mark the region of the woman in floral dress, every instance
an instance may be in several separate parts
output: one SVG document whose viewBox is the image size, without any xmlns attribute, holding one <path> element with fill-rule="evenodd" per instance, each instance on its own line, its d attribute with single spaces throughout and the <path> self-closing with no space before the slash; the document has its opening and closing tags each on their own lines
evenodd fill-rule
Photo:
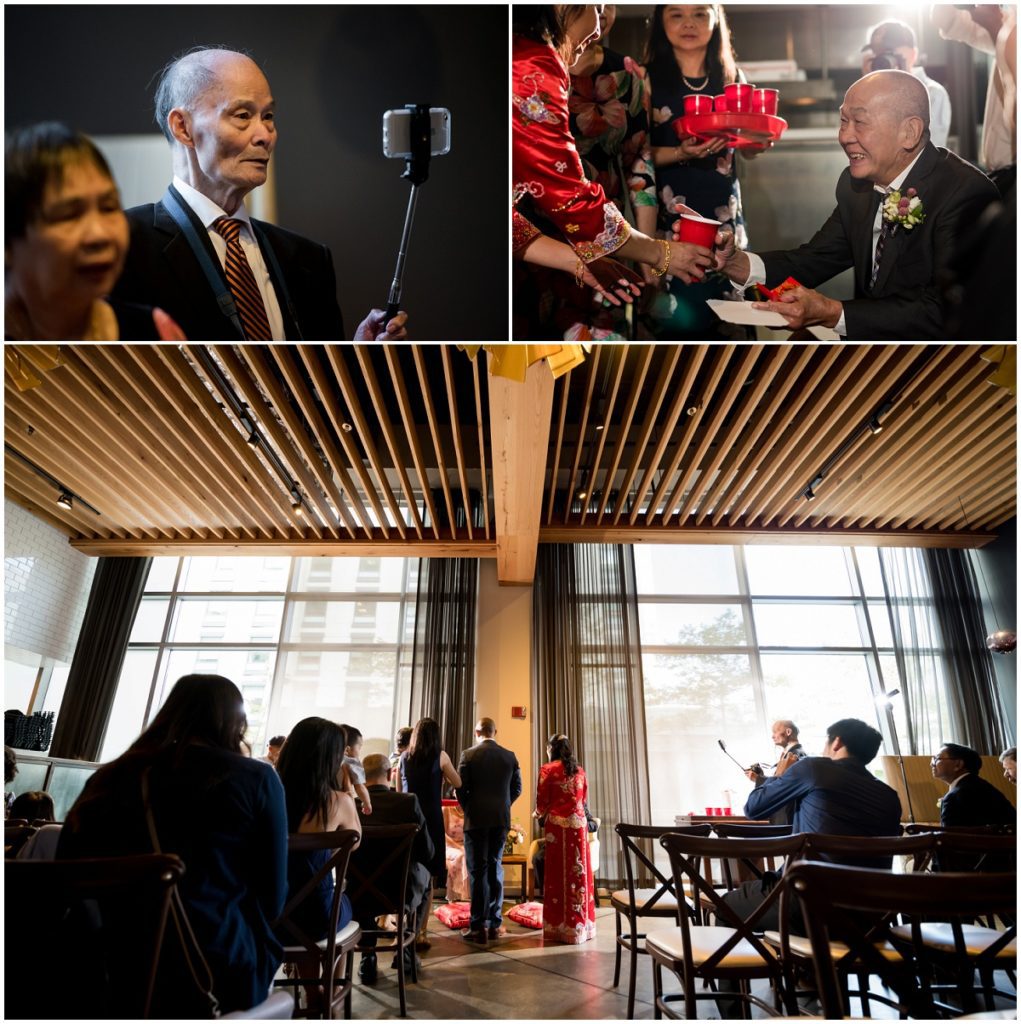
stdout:
<svg viewBox="0 0 1021 1024">
<path fill-rule="evenodd" d="M 596 935 L 594 882 L 591 865 L 585 808 L 588 792 L 585 772 L 575 758 L 568 738 L 560 733 L 552 737 L 547 747 L 549 761 L 540 768 L 535 816 L 546 816 L 545 828 L 544 919 L 544 940 L 575 944 L 594 939 Z"/>
</svg>

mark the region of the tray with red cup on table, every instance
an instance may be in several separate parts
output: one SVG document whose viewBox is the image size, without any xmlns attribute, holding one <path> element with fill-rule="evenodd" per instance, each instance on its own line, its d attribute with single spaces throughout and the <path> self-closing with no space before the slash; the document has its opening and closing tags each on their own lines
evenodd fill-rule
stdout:
<svg viewBox="0 0 1021 1024">
<path fill-rule="evenodd" d="M 787 127 L 787 122 L 776 114 L 778 103 L 778 89 L 759 88 L 747 83 L 733 83 L 724 87 L 724 94 L 714 96 L 690 94 L 684 97 L 684 114 L 672 122 L 679 139 L 694 136 L 707 139 L 724 138 L 731 148 L 764 149 L 779 139 Z"/>
</svg>

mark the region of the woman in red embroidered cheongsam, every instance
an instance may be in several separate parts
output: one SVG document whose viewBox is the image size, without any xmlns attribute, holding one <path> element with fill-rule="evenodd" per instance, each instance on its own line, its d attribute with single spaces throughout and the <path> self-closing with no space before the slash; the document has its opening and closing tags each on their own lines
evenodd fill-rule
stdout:
<svg viewBox="0 0 1021 1024">
<path fill-rule="evenodd" d="M 543 885 L 544 940 L 576 944 L 594 939 L 596 934 L 594 881 L 592 873 L 585 806 L 587 798 L 587 779 L 584 771 L 575 758 L 568 738 L 560 733 L 552 737 L 547 747 L 548 762 L 540 768 L 536 802 L 536 815 L 545 817 L 545 863 Z"/>
<path fill-rule="evenodd" d="M 570 85 L 569 68 L 601 32 L 601 5 L 515 5 L 513 9 L 513 82 L 512 105 L 513 171 L 513 205 L 542 233 L 560 237 L 572 246 L 577 261 L 576 278 L 583 281 L 585 268 L 613 253 L 650 266 L 657 277 L 668 273 L 686 282 L 700 279 L 712 262 L 709 250 L 684 243 L 650 237 L 630 227 L 619 210 L 597 185 L 586 178 L 569 126 L 568 97 Z M 515 248 L 526 241 L 527 232 L 514 231 Z"/>
</svg>

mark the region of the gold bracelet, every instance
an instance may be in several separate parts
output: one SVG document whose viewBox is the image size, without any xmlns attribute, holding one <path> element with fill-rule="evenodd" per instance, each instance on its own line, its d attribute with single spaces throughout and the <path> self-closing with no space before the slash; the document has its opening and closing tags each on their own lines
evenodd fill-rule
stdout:
<svg viewBox="0 0 1021 1024">
<path fill-rule="evenodd" d="M 658 240 L 664 249 L 664 263 L 661 269 L 655 266 L 651 268 L 654 275 L 661 278 L 666 274 L 670 266 L 672 252 L 669 241 L 665 239 Z"/>
<path fill-rule="evenodd" d="M 576 264 L 574 275 L 577 286 L 581 288 L 585 286 L 585 282 L 584 277 L 586 270 L 585 264 L 581 258 L 578 258 Z"/>
</svg>

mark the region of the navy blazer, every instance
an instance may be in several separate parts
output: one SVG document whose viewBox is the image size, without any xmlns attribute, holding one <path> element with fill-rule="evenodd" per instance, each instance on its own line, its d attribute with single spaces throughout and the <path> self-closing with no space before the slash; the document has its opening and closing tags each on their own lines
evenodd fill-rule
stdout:
<svg viewBox="0 0 1021 1024">
<path fill-rule="evenodd" d="M 854 267 L 854 298 L 843 303 L 848 341 L 927 339 L 945 340 L 947 329 L 942 284 L 963 235 L 988 205 L 1000 197 L 996 187 L 984 173 L 954 154 L 928 143 L 902 185 L 902 193 L 914 186 L 925 212 L 925 221 L 908 231 L 900 226 L 887 238 L 875 288 L 868 288 L 873 266 L 872 235 L 876 213 L 882 198 L 870 181 L 853 179 L 848 169 L 843 170 L 836 187 L 836 209 L 811 240 L 796 250 L 763 253 L 768 287 L 775 287 L 790 276 L 812 289 L 847 269 Z M 1004 299 L 1013 307 L 1013 280 L 1005 280 Z"/>
<path fill-rule="evenodd" d="M 224 316 L 188 240 L 162 201 L 126 210 L 130 229 L 130 244 L 124 270 L 112 293 L 114 300 L 163 308 L 177 322 L 189 341 L 244 341 L 231 321 Z M 265 259 L 281 310 L 287 340 L 336 341 L 346 338 L 336 294 L 336 277 L 329 248 L 263 221 L 250 219 L 261 250 L 272 252 L 284 280 L 277 275 L 272 258 Z M 196 227 L 197 234 L 221 274 L 223 289 L 228 288 L 206 228 L 170 186 Z M 141 340 L 125 337 L 121 340 Z"/>
<path fill-rule="evenodd" d="M 945 827 L 1015 824 L 1017 820 L 1017 812 L 1005 795 L 989 782 L 976 774 L 970 773 L 962 778 L 941 800 L 940 824 Z"/>
<path fill-rule="evenodd" d="M 492 740 L 486 739 L 461 753 L 458 771 L 463 784 L 454 792 L 465 813 L 464 831 L 489 828 L 510 828 L 510 805 L 520 796 L 522 789 L 520 768 L 515 754 Z"/>
</svg>

